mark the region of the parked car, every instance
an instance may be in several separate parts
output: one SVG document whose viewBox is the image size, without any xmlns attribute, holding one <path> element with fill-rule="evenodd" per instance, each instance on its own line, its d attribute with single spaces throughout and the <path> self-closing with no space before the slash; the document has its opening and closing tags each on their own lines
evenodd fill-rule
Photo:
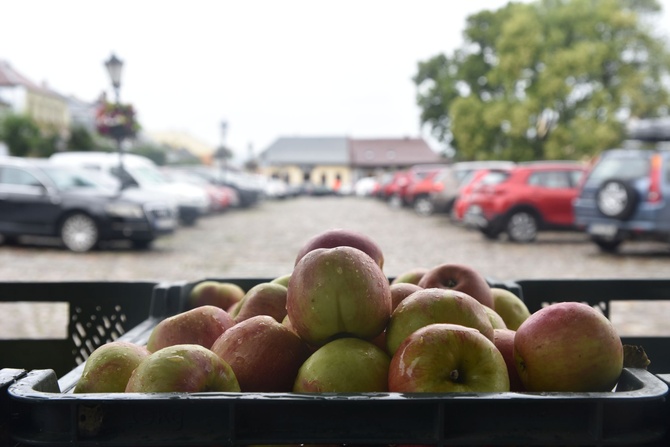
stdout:
<svg viewBox="0 0 670 447">
<path fill-rule="evenodd" d="M 439 169 L 443 165 L 435 164 L 420 164 L 409 167 L 409 169 L 397 171 L 386 191 L 386 196 L 390 205 L 398 207 L 403 206 L 412 206 L 414 196 L 408 196 L 412 185 L 422 182 L 427 176 L 431 175 Z"/>
<path fill-rule="evenodd" d="M 171 167 L 161 167 L 161 171 L 170 182 L 174 182 L 191 184 L 203 189 L 209 197 L 209 213 L 216 213 L 222 212 L 233 206 L 237 203 L 237 194 L 235 190 L 227 186 L 221 185 L 216 185 L 208 182 L 200 176 L 188 171 Z"/>
<path fill-rule="evenodd" d="M 9 240 L 23 236 L 46 236 L 59 237 L 65 247 L 74 252 L 87 252 L 102 241 L 117 240 L 129 240 L 135 248 L 148 248 L 157 237 L 174 232 L 176 226 L 177 212 L 176 205 L 172 201 L 157 199 L 154 194 L 147 194 L 138 190 L 122 190 L 100 182 L 88 170 L 59 166 L 43 160 L 31 160 L 13 157 L 1 157 L 0 162 L 0 235 Z"/>
<path fill-rule="evenodd" d="M 587 232 L 593 242 L 602 250 L 608 252 L 615 252 L 624 241 L 641 240 L 650 240 L 670 242 L 670 166 L 670 151 L 655 149 L 611 149 L 603 152 L 599 155 L 588 173 L 574 202 L 574 209 L 576 225 Z"/>
<path fill-rule="evenodd" d="M 442 165 L 436 165 L 433 169 L 428 168 L 417 172 L 412 176 L 404 194 L 403 201 L 406 205 L 412 207 L 416 213 L 423 216 L 427 216 L 433 214 L 434 210 L 433 202 L 431 199 L 431 195 L 441 184 L 435 180 L 440 177 L 443 172 L 452 169 L 448 166 Z"/>
<path fill-rule="evenodd" d="M 475 190 L 471 197 L 470 213 L 479 230 L 488 238 L 497 238 L 501 233 L 505 232 L 511 241 L 520 242 L 530 242 L 536 239 L 538 232 L 544 230 L 576 230 L 572 202 L 578 193 L 580 180 L 587 169 L 582 163 L 566 161 L 564 162 L 537 162 L 523 163 L 507 170 L 494 170 L 487 175 L 488 179 L 482 182 Z"/>
<path fill-rule="evenodd" d="M 400 190 L 407 185 L 409 174 L 409 170 L 404 169 L 400 169 L 385 177 L 383 182 L 380 186 L 379 197 L 383 200 L 388 202 L 393 205 L 399 205 Z"/>
<path fill-rule="evenodd" d="M 289 189 L 287 182 L 279 178 L 273 177 L 264 178 L 264 197 L 271 199 L 284 199 L 290 196 L 291 193 Z"/>
<path fill-rule="evenodd" d="M 469 217 L 468 211 L 472 202 L 472 196 L 478 186 L 484 182 L 495 182 L 494 177 L 498 172 L 506 170 L 500 168 L 478 169 L 471 172 L 464 177 L 458 190 L 458 193 L 451 207 L 450 216 L 451 220 L 456 223 L 462 223 L 470 227 L 472 223 L 467 217 Z"/>
<path fill-rule="evenodd" d="M 198 165 L 194 166 L 180 167 L 183 169 L 189 170 L 205 179 L 212 184 L 228 186 L 232 188 L 237 192 L 238 202 L 238 207 L 245 208 L 255 205 L 263 198 L 263 184 L 261 180 L 244 172 L 232 170 L 231 168 L 223 169 L 213 166 Z"/>
<path fill-rule="evenodd" d="M 50 162 L 64 166 L 80 167 L 111 174 L 119 178 L 124 188 L 139 188 L 159 196 L 170 196 L 178 205 L 180 222 L 185 225 L 194 225 L 200 216 L 207 213 L 210 207 L 209 196 L 201 187 L 181 182 L 170 182 L 150 159 L 136 154 L 123 154 L 121 163 L 119 159 L 119 154 L 115 152 L 74 152 L 61 152 L 54 154 L 49 158 Z"/>
<path fill-rule="evenodd" d="M 375 191 L 378 187 L 378 180 L 372 176 L 359 178 L 355 183 L 353 189 L 354 195 L 361 197 L 369 197 L 374 195 Z"/>
<path fill-rule="evenodd" d="M 455 201 L 459 194 L 464 181 L 468 179 L 470 175 L 477 170 L 491 168 L 507 168 L 515 165 L 515 162 L 507 161 L 490 160 L 488 161 L 476 161 L 458 162 L 443 169 L 440 172 L 435 178 L 429 196 L 430 204 L 434 213 L 451 213 L 452 208 Z"/>
</svg>

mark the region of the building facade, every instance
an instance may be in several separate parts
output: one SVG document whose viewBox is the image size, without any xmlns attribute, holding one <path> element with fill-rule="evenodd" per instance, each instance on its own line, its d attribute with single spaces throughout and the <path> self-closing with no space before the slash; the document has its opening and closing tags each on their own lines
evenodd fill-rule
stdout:
<svg viewBox="0 0 670 447">
<path fill-rule="evenodd" d="M 359 179 L 401 169 L 405 169 L 417 164 L 431 164 L 445 162 L 428 145 L 422 138 L 398 138 L 360 139 L 345 137 L 283 137 L 278 139 L 259 155 L 259 165 L 262 174 L 282 179 L 292 186 L 299 186 L 306 183 L 333 188 L 337 185 L 351 186 Z"/>
<path fill-rule="evenodd" d="M 340 184 L 351 184 L 352 180 L 349 152 L 349 139 L 345 137 L 281 137 L 259 155 L 259 168 L 261 173 L 269 177 L 279 178 L 285 181 L 291 186 L 312 185 L 334 189 Z"/>
<path fill-rule="evenodd" d="M 71 120 L 67 99 L 51 89 L 46 85 L 38 85 L 17 71 L 6 61 L 0 60 L 0 101 L 9 105 L 11 113 L 28 116 L 32 118 L 44 135 L 58 135 L 63 139 L 68 139 Z"/>
</svg>

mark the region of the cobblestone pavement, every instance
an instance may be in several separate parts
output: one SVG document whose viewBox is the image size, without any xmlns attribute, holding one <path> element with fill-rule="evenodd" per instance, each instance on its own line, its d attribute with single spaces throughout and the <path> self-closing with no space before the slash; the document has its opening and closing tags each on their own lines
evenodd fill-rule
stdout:
<svg viewBox="0 0 670 447">
<path fill-rule="evenodd" d="M 302 197 L 280 201 L 266 201 L 251 209 L 235 210 L 201 219 L 195 227 L 181 228 L 173 235 L 157 241 L 150 251 L 134 251 L 122 245 L 83 254 L 74 254 L 60 248 L 34 245 L 0 246 L 0 281 L 17 281 L 116 280 L 192 281 L 207 278 L 271 278 L 290 272 L 298 249 L 311 236 L 329 228 L 347 228 L 367 234 L 381 246 L 385 256 L 385 273 L 392 277 L 414 267 L 428 267 L 446 262 L 467 263 L 488 277 L 505 280 L 555 278 L 670 278 L 670 251 L 667 244 L 625 244 L 618 255 L 601 254 L 581 233 L 542 233 L 534 244 L 516 244 L 503 239 L 492 241 L 484 239 L 478 232 L 456 226 L 444 215 L 420 217 L 408 209 L 393 208 L 377 199 L 354 197 Z M 618 313 L 625 314 L 625 321 L 619 323 L 623 330 L 640 334 L 646 330 L 670 332 L 665 323 L 670 315 L 670 308 L 659 302 L 640 310 L 632 302 L 612 311 L 614 323 Z"/>
</svg>

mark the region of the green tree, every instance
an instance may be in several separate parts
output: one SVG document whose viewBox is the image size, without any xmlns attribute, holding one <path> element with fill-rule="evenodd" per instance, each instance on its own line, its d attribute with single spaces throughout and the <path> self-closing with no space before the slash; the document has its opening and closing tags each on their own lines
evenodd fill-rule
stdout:
<svg viewBox="0 0 670 447">
<path fill-rule="evenodd" d="M 37 147 L 42 144 L 42 138 L 38 127 L 34 120 L 27 116 L 15 114 L 9 114 L 0 123 L 0 139 L 4 140 L 8 147 L 10 155 L 21 157 L 25 157 L 34 154 Z"/>
<path fill-rule="evenodd" d="M 662 81 L 670 72 L 670 53 L 665 42 L 654 35 L 650 22 L 661 9 L 655 0 L 539 0 L 532 3 L 510 3 L 495 11 L 484 10 L 467 18 L 464 45 L 450 55 L 440 54 L 419 63 L 414 79 L 422 123 L 431 127 L 436 137 L 455 148 L 459 159 L 578 159 L 619 143 L 624 137 L 624 120 L 629 117 L 644 118 L 667 115 L 670 93 Z"/>
<path fill-rule="evenodd" d="M 86 127 L 79 125 L 75 125 L 70 130 L 70 135 L 66 149 L 73 151 L 93 151 L 97 149 L 97 146 L 92 133 Z"/>
</svg>

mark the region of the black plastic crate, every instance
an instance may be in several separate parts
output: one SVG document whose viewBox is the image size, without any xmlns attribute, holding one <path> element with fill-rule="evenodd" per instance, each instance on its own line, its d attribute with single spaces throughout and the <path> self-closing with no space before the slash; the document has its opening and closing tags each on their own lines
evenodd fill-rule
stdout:
<svg viewBox="0 0 670 447">
<path fill-rule="evenodd" d="M 12 435 L 24 445 L 134 446 L 157 445 L 217 445 L 298 444 L 302 443 L 387 445 L 392 444 L 464 445 L 580 445 L 603 446 L 626 445 L 663 445 L 667 429 L 666 406 L 668 387 L 662 380 L 644 369 L 625 369 L 615 392 L 595 393 L 476 393 L 432 394 L 364 393 L 354 394 L 230 393 L 86 394 L 76 395 L 60 392 L 55 374 L 49 370 L 33 371 L 9 387 L 8 394 L 11 401 Z"/>
<path fill-rule="evenodd" d="M 1 282 L 0 287 L 0 302 L 10 303 L 25 302 L 34 305 L 41 303 L 67 303 L 69 316 L 65 337 L 56 339 L 0 339 L 0 368 L 43 369 L 52 369 L 59 375 L 65 374 L 86 360 L 93 350 L 105 343 L 118 338 L 147 319 L 154 312 L 151 307 L 163 309 L 165 300 L 161 291 L 154 293 L 156 282 Z"/>
</svg>

